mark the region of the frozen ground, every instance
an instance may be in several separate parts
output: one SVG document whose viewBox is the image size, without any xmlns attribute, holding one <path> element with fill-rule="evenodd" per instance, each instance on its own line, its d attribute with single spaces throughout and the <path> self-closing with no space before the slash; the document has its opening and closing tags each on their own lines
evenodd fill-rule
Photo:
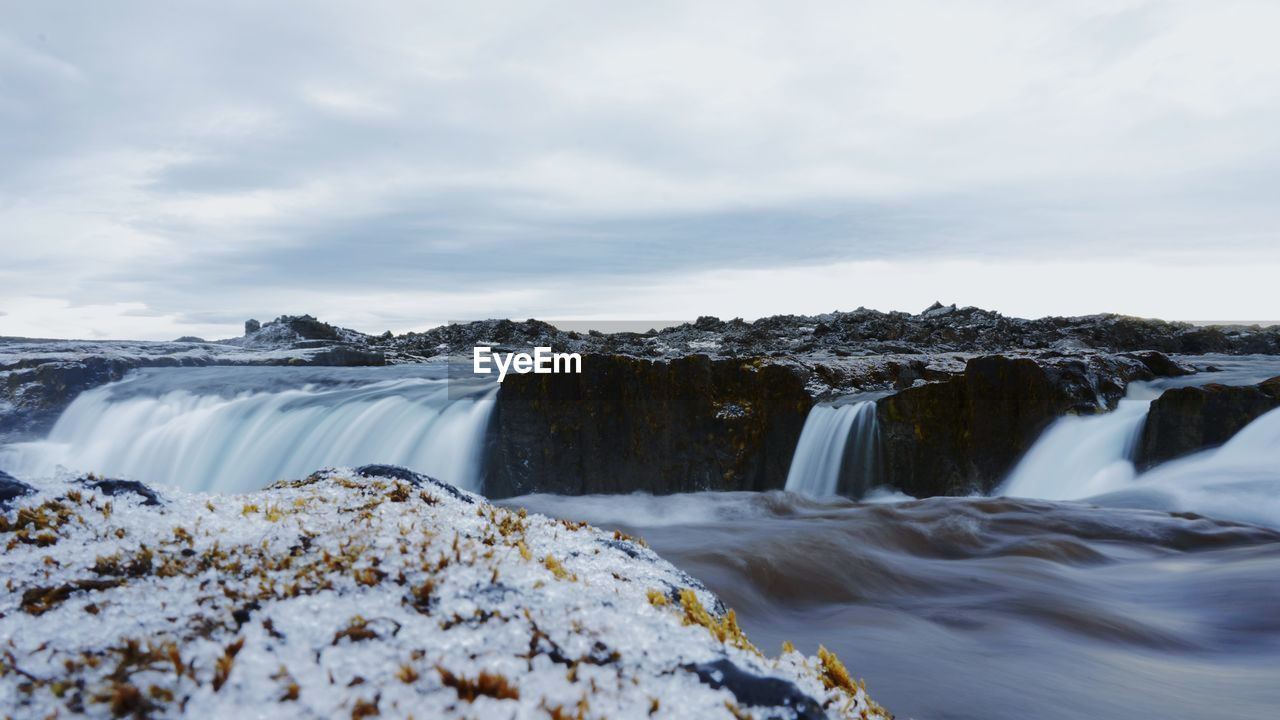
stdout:
<svg viewBox="0 0 1280 720">
<path fill-rule="evenodd" d="M 65 715 L 191 717 L 464 717 L 541 718 L 886 717 L 830 653 L 807 657 L 789 648 L 774 658 L 753 647 L 711 592 L 637 541 L 620 534 L 490 505 L 481 498 L 398 468 L 327 471 L 246 495 L 206 495 L 167 491 L 153 500 L 116 481 L 56 479 L 35 483 L 35 492 L 8 501 L 0 518 L 0 577 L 0 712 L 15 718 Z"/>
</svg>

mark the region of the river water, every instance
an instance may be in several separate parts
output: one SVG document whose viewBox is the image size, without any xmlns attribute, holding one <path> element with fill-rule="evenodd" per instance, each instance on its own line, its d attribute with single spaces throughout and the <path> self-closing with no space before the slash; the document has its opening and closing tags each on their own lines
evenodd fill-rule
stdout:
<svg viewBox="0 0 1280 720">
<path fill-rule="evenodd" d="M 710 493 L 675 496 L 528 496 L 503 502 L 554 516 L 579 519 L 644 537 L 658 553 L 702 580 L 737 612 L 747 634 L 770 654 L 786 639 L 810 653 L 821 644 L 836 652 L 882 704 L 904 718 L 1043 719 L 1166 717 L 1275 718 L 1280 696 L 1280 533 L 1264 528 L 1141 510 L 1101 508 L 1080 504 L 985 498 L 944 498 L 888 504 L 858 504 L 845 500 L 810 500 L 788 493 Z"/>
</svg>

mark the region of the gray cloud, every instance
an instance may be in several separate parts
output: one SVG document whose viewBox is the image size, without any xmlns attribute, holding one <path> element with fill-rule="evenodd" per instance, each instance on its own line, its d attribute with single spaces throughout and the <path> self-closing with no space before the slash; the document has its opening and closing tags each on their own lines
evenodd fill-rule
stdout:
<svg viewBox="0 0 1280 720">
<path fill-rule="evenodd" d="M 603 300 L 502 292 L 553 287 L 656 287 L 673 274 L 809 266 L 860 260 L 1060 262 L 1148 259 L 1165 263 L 1208 251 L 1251 264 L 1276 262 L 1280 147 L 1272 129 L 1280 118 L 1280 58 L 1266 29 L 1280 22 L 1280 9 L 1242 1 L 1203 5 L 1143 0 L 1033 8 L 1009 0 L 976 7 L 921 0 L 901 3 L 817 3 L 780 12 L 776 5 L 654 3 L 627 8 L 572 2 L 541 9 L 518 3 L 469 9 L 455 3 L 330 5 L 223 2 L 175 10 L 142 3 L 15 6 L 0 33 L 0 233 L 0 303 L 24 309 L 37 300 L 115 307 L 94 317 L 163 318 L 204 331 L 318 289 L 354 304 L 387 292 L 469 306 L 430 310 L 433 318 L 476 314 L 553 315 Z M 410 308 L 383 312 L 389 322 L 410 322 Z"/>
</svg>

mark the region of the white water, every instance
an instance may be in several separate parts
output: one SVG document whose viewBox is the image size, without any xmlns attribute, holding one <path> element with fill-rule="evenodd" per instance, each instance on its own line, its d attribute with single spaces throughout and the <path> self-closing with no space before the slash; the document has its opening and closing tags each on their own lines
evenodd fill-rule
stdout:
<svg viewBox="0 0 1280 720">
<path fill-rule="evenodd" d="M 1280 408 L 1258 417 L 1222 446 L 1157 466 L 1128 483 L 1115 483 L 1103 492 L 1090 498 L 1090 502 L 1112 506 L 1149 508 L 1177 512 L 1191 512 L 1207 516 L 1280 528 Z"/>
<path fill-rule="evenodd" d="M 788 491 L 811 497 L 829 497 L 837 494 L 848 443 L 853 442 L 851 450 L 854 466 L 856 495 L 866 491 L 874 480 L 873 474 L 878 436 L 875 401 L 863 401 L 844 405 L 816 405 L 809 412 L 794 454 L 785 487 Z"/>
<path fill-rule="evenodd" d="M 480 456 L 495 391 L 491 391 L 451 400 L 443 377 L 404 377 L 367 371 L 347 377 L 330 370 L 325 384 L 308 384 L 307 369 L 235 369 L 241 375 L 257 372 L 259 381 L 267 377 L 266 389 L 210 388 L 210 371 L 173 370 L 147 374 L 83 393 L 67 408 L 46 440 L 0 447 L 0 467 L 20 477 L 44 477 L 60 471 L 87 472 L 202 490 L 232 492 L 256 489 L 275 480 L 301 478 L 322 467 L 380 463 L 402 465 L 470 490 L 480 490 Z M 227 374 L 228 383 L 243 379 Z"/>
<path fill-rule="evenodd" d="M 1024 498 L 1083 501 L 1101 505 L 1192 513 L 1222 519 L 1280 528 L 1280 408 L 1255 419 L 1223 446 L 1165 463 L 1138 475 L 1132 460 L 1153 395 L 1162 388 L 1155 385 L 1134 384 L 1130 397 L 1121 401 L 1116 410 L 1103 415 L 1062 418 L 1052 424 L 1019 463 L 996 494 Z M 1177 386 L 1223 379 L 1241 384 L 1258 380 L 1248 373 L 1225 378 L 1220 374 L 1178 380 Z M 1274 359 L 1262 369 L 1274 374 Z"/>
<path fill-rule="evenodd" d="M 1105 492 L 1119 484 L 1132 481 L 1134 477 L 1133 459 L 1151 401 L 1147 400 L 1122 399 L 1116 410 L 1109 413 L 1091 416 L 1069 416 L 1058 419 L 1048 428 L 1016 466 L 1000 490 L 1005 496 L 1058 500 L 1078 499 Z"/>
</svg>

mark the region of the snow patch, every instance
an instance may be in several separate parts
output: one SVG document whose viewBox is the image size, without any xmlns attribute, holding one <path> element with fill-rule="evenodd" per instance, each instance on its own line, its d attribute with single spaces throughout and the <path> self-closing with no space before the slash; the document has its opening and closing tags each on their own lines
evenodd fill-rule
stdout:
<svg viewBox="0 0 1280 720">
<path fill-rule="evenodd" d="M 379 467 L 328 471 L 244 495 L 209 495 L 162 488 L 160 505 L 148 506 L 126 487 L 60 479 L 35 482 L 37 493 L 18 499 L 0 518 L 0 574 L 8 581 L 0 595 L 0 692 L 9 713 L 30 718 L 58 714 L 227 717 L 242 713 L 286 717 L 382 716 L 544 718 L 549 715 L 632 718 L 731 717 L 740 712 L 772 717 L 888 717 L 828 652 L 807 657 L 789 648 L 773 659 L 753 647 L 712 593 L 634 539 L 575 523 L 493 506 L 484 499 L 401 469 Z"/>
</svg>

